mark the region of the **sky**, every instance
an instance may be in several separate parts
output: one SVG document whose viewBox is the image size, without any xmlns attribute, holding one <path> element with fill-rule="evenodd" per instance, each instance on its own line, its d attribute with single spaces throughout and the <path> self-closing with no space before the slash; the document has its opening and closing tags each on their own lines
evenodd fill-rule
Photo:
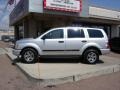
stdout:
<svg viewBox="0 0 120 90">
<path fill-rule="evenodd" d="M 8 29 L 9 28 L 9 14 L 10 14 L 10 12 L 11 12 L 14 6 L 14 5 L 11 5 L 11 6 L 10 5 L 7 5 L 8 0 L 0 0 L 0 29 Z M 16 1 L 18 2 L 19 0 Z M 7 7 L 6 6 L 7 6 Z M 5 8 L 6 7 L 6 8 Z"/>
<path fill-rule="evenodd" d="M 4 7 L 5 9 L 5 4 L 6 4 L 5 0 L 0 0 L 0 28 L 6 28 L 7 25 L 8 27 L 8 17 L 9 11 L 7 9 L 7 11 L 3 13 Z"/>
<path fill-rule="evenodd" d="M 6 10 L 4 10 L 4 9 L 7 4 L 8 0 L 0 0 L 0 30 L 1 28 L 4 29 L 8 29 L 9 27 L 9 15 L 14 6 L 15 5 L 10 5 L 12 6 L 8 5 Z M 103 7 L 110 9 L 113 8 L 111 9 L 120 11 L 120 0 L 88 0 L 90 1 L 90 5 L 96 6 Z M 18 2 L 19 0 L 16 1 Z"/>
<path fill-rule="evenodd" d="M 120 11 L 120 0 L 90 0 L 91 5 L 93 5 L 103 7 L 110 9 L 113 8 L 111 9 L 116 10 Z"/>
</svg>

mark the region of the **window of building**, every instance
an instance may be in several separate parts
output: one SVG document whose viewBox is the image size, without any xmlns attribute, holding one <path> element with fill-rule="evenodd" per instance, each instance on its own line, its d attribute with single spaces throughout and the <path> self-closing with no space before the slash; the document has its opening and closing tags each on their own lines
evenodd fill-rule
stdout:
<svg viewBox="0 0 120 90">
<path fill-rule="evenodd" d="M 59 30 L 55 30 L 50 32 L 44 36 L 43 37 L 43 38 L 48 39 L 56 39 L 63 38 L 63 29 L 57 29 Z"/>
<path fill-rule="evenodd" d="M 103 36 L 102 32 L 100 30 L 88 29 L 88 33 L 90 38 L 102 38 Z"/>
<path fill-rule="evenodd" d="M 83 30 L 78 30 L 80 29 L 76 30 L 72 29 L 68 29 L 68 38 L 84 38 L 85 37 L 84 32 Z"/>
<path fill-rule="evenodd" d="M 23 39 L 24 37 L 24 26 L 19 26 L 19 39 Z"/>
</svg>

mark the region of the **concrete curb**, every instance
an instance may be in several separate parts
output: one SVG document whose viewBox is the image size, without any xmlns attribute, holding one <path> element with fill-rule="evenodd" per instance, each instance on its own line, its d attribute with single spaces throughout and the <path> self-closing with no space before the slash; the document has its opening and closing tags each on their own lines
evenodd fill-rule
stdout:
<svg viewBox="0 0 120 90">
<path fill-rule="evenodd" d="M 75 81 L 76 81 L 89 78 L 95 76 L 97 76 L 109 74 L 116 72 L 119 72 L 120 70 L 120 65 L 111 65 L 113 66 L 109 66 L 101 69 L 97 71 L 87 73 L 80 75 L 75 75 Z"/>
<path fill-rule="evenodd" d="M 68 83 L 69 82 L 73 82 L 85 79 L 92 77 L 101 76 L 101 75 L 105 75 L 113 73 L 118 72 L 120 71 L 120 65 L 114 65 L 112 66 L 111 66 L 101 69 L 98 71 L 92 72 L 81 74 L 79 74 L 71 76 L 61 78 L 47 79 L 37 79 L 35 80 L 40 80 L 41 85 L 44 86 L 52 86 L 60 84 Z M 35 79 L 34 76 L 33 78 Z"/>
<path fill-rule="evenodd" d="M 6 54 L 7 51 L 3 48 L 0 48 L 0 55 L 2 55 Z"/>
<path fill-rule="evenodd" d="M 52 86 L 60 84 L 68 83 L 69 82 L 73 82 L 85 79 L 92 77 L 103 75 L 109 74 L 117 72 L 120 72 L 120 64 L 113 65 L 107 66 L 98 70 L 94 71 L 90 71 L 86 73 L 74 75 L 66 77 L 60 78 L 45 79 L 37 79 L 34 77 L 29 75 L 29 73 L 28 73 L 24 70 L 22 69 L 18 63 L 16 63 L 17 67 L 20 68 L 20 69 L 24 74 L 28 76 L 35 81 L 40 82 L 40 85 L 43 86 Z M 13 61 L 15 59 L 17 58 L 13 55 L 9 53 L 7 53 L 7 56 Z"/>
</svg>

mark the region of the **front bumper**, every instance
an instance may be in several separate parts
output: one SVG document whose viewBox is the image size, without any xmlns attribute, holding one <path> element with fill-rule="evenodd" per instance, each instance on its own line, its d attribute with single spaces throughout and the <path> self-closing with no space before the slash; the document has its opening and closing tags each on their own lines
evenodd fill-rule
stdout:
<svg viewBox="0 0 120 90">
<path fill-rule="evenodd" d="M 19 56 L 21 51 L 22 50 L 13 49 L 12 53 L 16 56 Z"/>
</svg>

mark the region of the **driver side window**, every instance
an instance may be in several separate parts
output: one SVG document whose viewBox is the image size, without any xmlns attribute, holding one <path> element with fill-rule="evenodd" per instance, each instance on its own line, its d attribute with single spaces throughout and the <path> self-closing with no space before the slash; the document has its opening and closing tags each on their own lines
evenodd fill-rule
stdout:
<svg viewBox="0 0 120 90">
<path fill-rule="evenodd" d="M 53 31 L 52 31 L 43 36 L 44 39 L 58 39 L 63 38 L 63 29 L 58 29 Z"/>
</svg>

